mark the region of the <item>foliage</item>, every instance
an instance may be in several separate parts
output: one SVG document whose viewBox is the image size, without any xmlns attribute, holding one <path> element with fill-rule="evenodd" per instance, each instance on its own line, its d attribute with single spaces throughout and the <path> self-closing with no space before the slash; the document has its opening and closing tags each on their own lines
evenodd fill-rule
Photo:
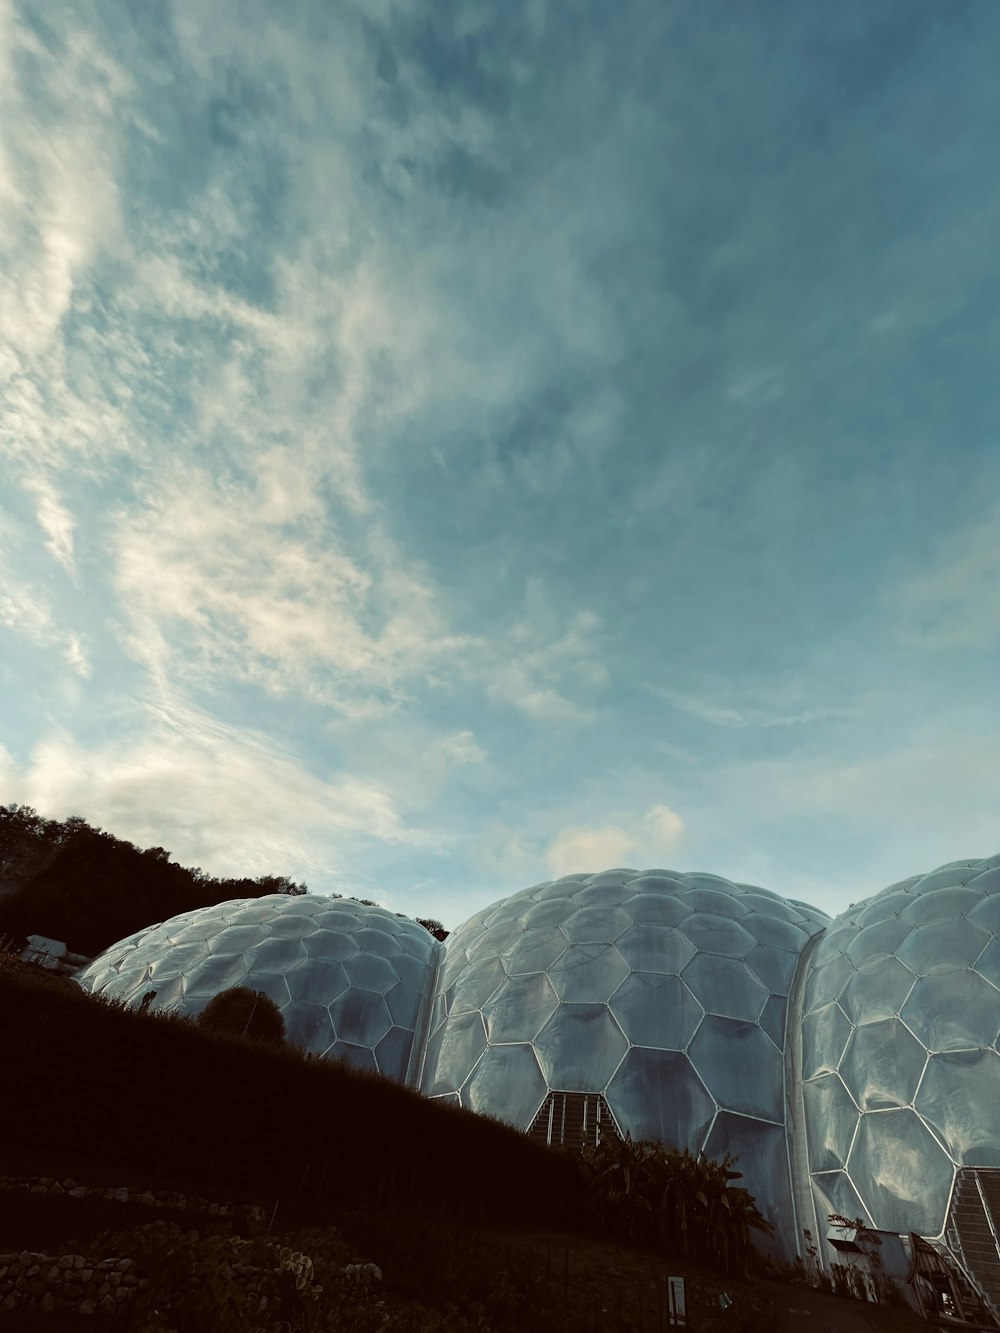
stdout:
<svg viewBox="0 0 1000 1333">
<path fill-rule="evenodd" d="M 307 888 L 282 875 L 223 879 L 177 865 L 163 847 L 142 849 L 90 825 L 77 815 L 60 821 L 42 818 L 30 807 L 13 804 L 0 807 L 0 930 L 19 940 L 33 932 L 66 942 L 74 952 L 92 956 L 137 930 L 180 913 L 240 897 L 258 897 L 274 893 L 303 894 Z"/>
<path fill-rule="evenodd" d="M 285 1025 L 280 1011 L 272 999 L 263 991 L 257 992 L 247 987 L 237 986 L 225 990 L 216 995 L 198 1017 L 197 1025 L 209 1032 L 246 1037 L 253 1040 L 282 1045 L 285 1038 Z"/>
<path fill-rule="evenodd" d="M 442 942 L 447 939 L 450 933 L 443 925 L 440 921 L 430 918 L 417 918 L 417 923 L 422 926 L 437 939 Z"/>
<path fill-rule="evenodd" d="M 684 1150 L 665 1149 L 659 1143 L 607 1137 L 596 1147 L 585 1147 L 580 1155 L 592 1205 L 613 1232 L 625 1238 L 657 1244 L 686 1259 L 711 1265 L 727 1273 L 746 1273 L 751 1250 L 750 1233 L 753 1229 L 769 1235 L 774 1231 L 747 1190 L 731 1183 L 742 1177 L 729 1153 L 720 1162 Z"/>
</svg>

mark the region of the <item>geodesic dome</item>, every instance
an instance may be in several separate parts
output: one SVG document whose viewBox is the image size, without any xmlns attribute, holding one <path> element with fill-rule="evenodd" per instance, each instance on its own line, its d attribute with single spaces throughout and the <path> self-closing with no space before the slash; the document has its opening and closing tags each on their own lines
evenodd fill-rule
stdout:
<svg viewBox="0 0 1000 1333">
<path fill-rule="evenodd" d="M 181 915 L 139 932 L 108 949 L 74 977 L 87 990 L 138 1004 L 147 991 L 156 991 L 151 1006 L 196 1016 L 217 993 L 239 985 L 266 992 L 282 1012 L 288 1039 L 303 1050 L 336 1059 L 406 1082 L 425 995 L 429 992 L 440 944 L 419 924 L 378 907 L 316 895 L 293 896 L 279 894 L 227 902 Z"/>
<path fill-rule="evenodd" d="M 437 984 L 421 1087 L 425 1095 L 456 1101 L 527 1130 L 550 1092 L 602 1094 L 622 1133 L 714 1155 L 741 1154 L 746 1183 L 767 1213 L 791 1212 L 785 1126 L 783 1055 L 787 999 L 801 949 L 829 920 L 817 910 L 758 888 L 703 874 L 618 869 L 591 875 L 573 875 L 526 889 L 477 914 L 449 937 Z"/>
<path fill-rule="evenodd" d="M 820 940 L 813 956 L 804 999 L 802 1070 L 810 1174 L 818 1214 L 859 1217 L 877 1228 L 938 1238 L 944 1229 L 957 1168 L 1000 1166 L 1000 856 L 985 860 L 955 862 L 893 885 L 838 917 Z"/>
</svg>

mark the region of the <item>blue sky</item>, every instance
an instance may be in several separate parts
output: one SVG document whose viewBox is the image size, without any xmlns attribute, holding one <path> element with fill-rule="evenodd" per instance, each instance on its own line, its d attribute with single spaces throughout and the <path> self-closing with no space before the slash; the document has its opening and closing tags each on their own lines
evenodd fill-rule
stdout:
<svg viewBox="0 0 1000 1333">
<path fill-rule="evenodd" d="M 842 0 L 837 5 L 715 1 L 456 3 L 30 3 L 0 3 L 0 797 L 90 821 L 215 873 L 281 873 L 455 924 L 489 901 L 557 874 L 622 865 L 713 871 L 837 910 L 899 878 L 1000 847 L 1000 175 L 998 167 L 1000 12 L 994 0 Z"/>
</svg>

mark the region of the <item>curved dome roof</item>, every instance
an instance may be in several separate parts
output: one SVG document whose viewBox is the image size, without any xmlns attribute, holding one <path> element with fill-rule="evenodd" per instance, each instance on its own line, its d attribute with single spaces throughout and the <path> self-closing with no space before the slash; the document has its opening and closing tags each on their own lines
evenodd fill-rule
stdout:
<svg viewBox="0 0 1000 1333">
<path fill-rule="evenodd" d="M 152 1008 L 170 1007 L 188 1015 L 198 1015 L 214 995 L 242 984 L 267 993 L 282 1011 L 288 1039 L 307 1052 L 328 1056 L 405 1081 L 424 998 L 430 988 L 440 944 L 421 925 L 376 906 L 316 895 L 292 896 L 279 894 L 227 902 L 184 914 L 139 932 L 108 949 L 74 977 L 86 990 L 138 1004 L 149 989 L 155 991 Z"/>
<path fill-rule="evenodd" d="M 877 1227 L 936 1236 L 943 1231 L 956 1166 L 1000 1167 L 997 1108 L 1000 1103 L 1000 856 L 988 859 L 955 862 L 891 886 L 839 916 L 816 945 L 804 998 L 802 1073 L 811 1179 L 821 1215 L 861 1216 Z"/>
<path fill-rule="evenodd" d="M 623 1132 L 713 1154 L 743 1153 L 748 1187 L 773 1211 L 787 1206 L 788 1180 L 784 1123 L 784 1035 L 787 999 L 800 951 L 829 919 L 820 911 L 758 888 L 703 874 L 618 869 L 535 885 L 484 910 L 456 930 L 448 940 L 436 992 L 421 1090 L 528 1128 L 550 1091 L 602 1093 Z"/>
</svg>

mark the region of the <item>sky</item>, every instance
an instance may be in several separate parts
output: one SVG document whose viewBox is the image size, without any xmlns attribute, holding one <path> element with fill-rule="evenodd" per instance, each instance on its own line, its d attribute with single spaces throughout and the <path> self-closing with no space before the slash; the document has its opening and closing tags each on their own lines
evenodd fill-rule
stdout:
<svg viewBox="0 0 1000 1333">
<path fill-rule="evenodd" d="M 838 911 L 900 878 L 1000 848 L 1000 9 L 995 0 L 755 0 L 358 2 L 0 0 L 0 796 L 60 819 L 72 814 L 217 875 L 278 873 L 455 925 L 490 901 L 562 874 L 621 866 L 709 871 Z"/>
</svg>

